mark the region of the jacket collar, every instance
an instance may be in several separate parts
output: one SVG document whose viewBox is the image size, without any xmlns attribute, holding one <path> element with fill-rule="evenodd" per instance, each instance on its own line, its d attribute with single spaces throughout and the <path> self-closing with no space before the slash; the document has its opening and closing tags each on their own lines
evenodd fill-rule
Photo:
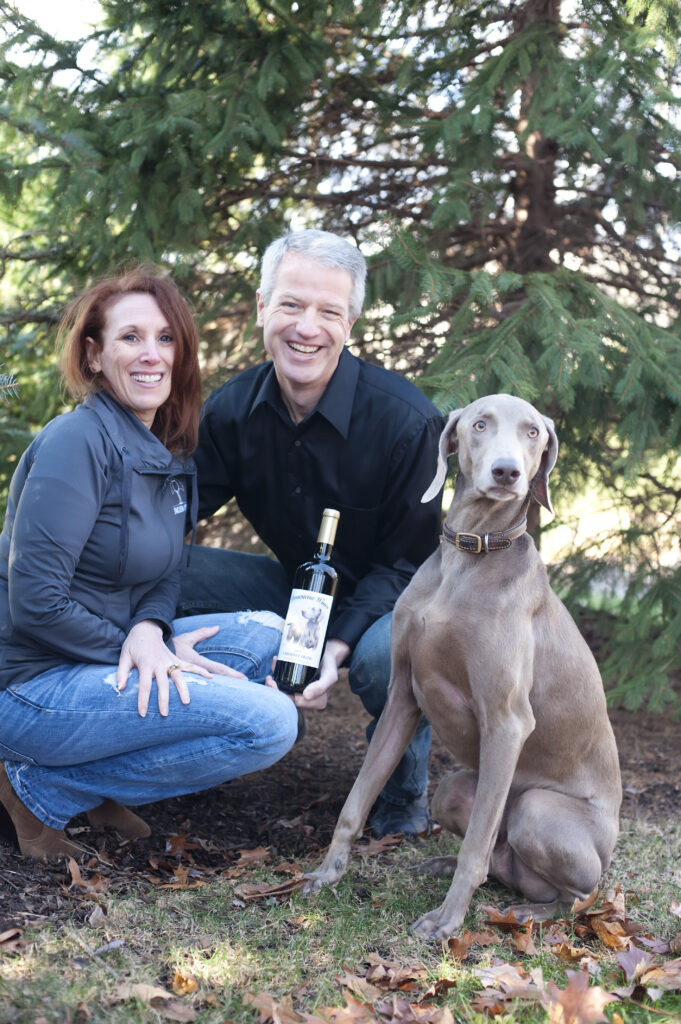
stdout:
<svg viewBox="0 0 681 1024">
<path fill-rule="evenodd" d="M 151 431 L 131 412 L 119 404 L 107 391 L 101 390 L 87 397 L 83 404 L 91 408 L 101 421 L 107 433 L 120 455 L 131 459 L 134 469 L 139 472 L 160 471 L 174 474 L 192 472 L 192 461 L 173 455 Z"/>
<path fill-rule="evenodd" d="M 306 419 L 317 413 L 322 416 L 346 439 L 349 433 L 350 423 L 359 374 L 360 361 L 343 347 L 337 367 L 320 400 L 315 408 Z M 273 364 L 270 363 L 261 385 L 253 401 L 249 414 L 250 416 L 260 404 L 267 403 L 289 421 L 290 417 L 282 399 Z"/>
</svg>

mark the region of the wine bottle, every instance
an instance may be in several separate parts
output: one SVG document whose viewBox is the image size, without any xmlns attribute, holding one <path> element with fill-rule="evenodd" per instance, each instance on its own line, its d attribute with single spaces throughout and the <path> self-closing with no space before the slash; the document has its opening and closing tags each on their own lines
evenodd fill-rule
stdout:
<svg viewBox="0 0 681 1024">
<path fill-rule="evenodd" d="M 296 571 L 280 647 L 273 675 L 279 688 L 288 693 L 301 693 L 318 672 L 325 642 L 329 619 L 338 578 L 338 574 L 329 561 L 334 543 L 340 513 L 333 509 L 324 509 L 317 541 L 316 553 L 311 560 L 300 565 Z"/>
</svg>

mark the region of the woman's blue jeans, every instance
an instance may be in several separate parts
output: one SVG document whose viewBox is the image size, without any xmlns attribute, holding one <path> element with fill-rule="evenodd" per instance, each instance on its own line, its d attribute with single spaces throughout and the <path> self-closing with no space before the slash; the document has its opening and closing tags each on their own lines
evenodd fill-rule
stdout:
<svg viewBox="0 0 681 1024">
<path fill-rule="evenodd" d="M 182 570 L 182 589 L 178 614 L 192 614 L 214 610 L 231 612 L 254 607 L 268 608 L 282 616 L 286 615 L 291 585 L 281 564 L 267 556 L 196 546 L 192 548 L 189 567 Z M 386 700 L 390 673 L 390 627 L 392 615 L 388 613 L 378 620 L 363 634 L 352 653 L 349 669 L 349 681 L 352 692 L 359 696 L 372 721 L 367 728 L 367 737 L 371 737 Z M 382 796 L 391 803 L 404 807 L 427 791 L 428 763 L 431 741 L 431 731 L 426 719 L 422 717 L 413 739 L 382 792 Z"/>
<path fill-rule="evenodd" d="M 281 630 L 258 620 L 258 613 L 200 615 L 174 621 L 176 634 L 219 623 L 219 633 L 196 645 L 197 652 L 247 674 L 248 680 L 216 675 L 209 679 L 185 672 L 191 703 L 183 706 L 171 683 L 169 716 L 161 717 L 153 692 L 145 719 L 137 711 L 138 672 L 133 671 L 123 692 L 116 689 L 116 665 L 68 664 L 48 671 L 23 684 L 0 692 L 0 759 L 4 760 L 9 780 L 22 802 L 46 825 L 60 829 L 77 813 L 96 807 L 107 797 L 134 806 L 202 790 L 254 771 L 267 768 L 287 753 L 297 739 L 298 713 L 291 698 L 262 684 L 280 644 Z"/>
</svg>

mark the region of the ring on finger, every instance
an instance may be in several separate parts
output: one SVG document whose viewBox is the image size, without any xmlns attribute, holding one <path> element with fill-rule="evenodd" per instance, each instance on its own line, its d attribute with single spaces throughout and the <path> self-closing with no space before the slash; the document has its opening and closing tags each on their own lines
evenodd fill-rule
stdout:
<svg viewBox="0 0 681 1024">
<path fill-rule="evenodd" d="M 172 663 L 174 664 L 169 665 L 166 670 L 168 675 L 169 674 L 176 670 L 180 669 L 180 665 L 176 663 Z"/>
</svg>

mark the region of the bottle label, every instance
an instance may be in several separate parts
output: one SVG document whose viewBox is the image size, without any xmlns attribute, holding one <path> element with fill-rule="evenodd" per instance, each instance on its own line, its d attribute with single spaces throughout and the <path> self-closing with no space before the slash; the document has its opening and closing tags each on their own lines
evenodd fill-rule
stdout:
<svg viewBox="0 0 681 1024">
<path fill-rule="evenodd" d="M 314 668 L 318 667 L 321 660 L 331 608 L 333 603 L 333 596 L 299 589 L 292 589 L 291 596 L 277 660 L 296 663 Z"/>
</svg>

